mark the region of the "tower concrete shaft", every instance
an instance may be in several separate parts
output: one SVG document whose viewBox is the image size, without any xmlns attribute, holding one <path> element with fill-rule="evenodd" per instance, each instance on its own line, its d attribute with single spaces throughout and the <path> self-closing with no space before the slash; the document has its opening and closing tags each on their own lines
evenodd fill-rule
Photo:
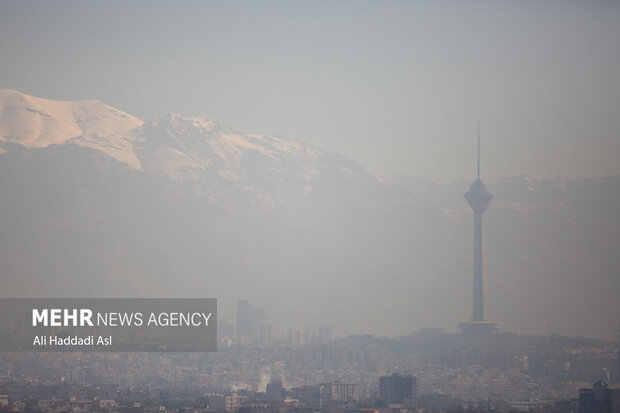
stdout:
<svg viewBox="0 0 620 413">
<path fill-rule="evenodd" d="M 483 246 L 482 217 L 484 212 L 491 201 L 492 197 L 480 178 L 480 131 L 478 126 L 478 143 L 477 178 L 469 191 L 465 194 L 465 198 L 468 202 L 474 213 L 474 255 L 473 259 L 474 263 L 473 273 L 473 321 L 485 321 L 484 300 L 484 279 Z"/>
<path fill-rule="evenodd" d="M 483 264 L 482 229 L 482 213 L 476 213 L 474 217 L 474 261 L 473 294 L 473 321 L 484 321 L 485 317 L 484 304 L 484 287 Z"/>
<path fill-rule="evenodd" d="M 474 213 L 474 255 L 473 259 L 474 263 L 473 274 L 474 283 L 473 298 L 473 321 L 484 321 L 485 317 L 484 308 L 484 279 L 483 246 L 483 241 L 482 222 L 483 214 L 491 200 L 492 196 L 479 178 L 474 183 L 469 191 L 464 195 Z"/>
</svg>

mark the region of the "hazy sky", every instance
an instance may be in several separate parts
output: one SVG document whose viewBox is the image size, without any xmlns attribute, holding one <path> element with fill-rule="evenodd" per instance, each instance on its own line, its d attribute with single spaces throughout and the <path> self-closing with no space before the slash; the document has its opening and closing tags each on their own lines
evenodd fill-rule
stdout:
<svg viewBox="0 0 620 413">
<path fill-rule="evenodd" d="M 277 133 L 317 144 L 328 151 L 344 153 L 376 174 L 405 173 L 440 182 L 474 177 L 476 121 L 481 119 L 483 144 L 483 177 L 488 181 L 524 173 L 544 177 L 588 177 L 620 174 L 620 2 L 520 1 L 507 2 L 369 1 L 154 2 L 148 1 L 46 2 L 0 1 L 0 88 L 12 88 L 40 97 L 65 100 L 99 99 L 145 120 L 171 111 L 189 115 L 204 114 L 241 131 L 256 133 Z"/>
</svg>

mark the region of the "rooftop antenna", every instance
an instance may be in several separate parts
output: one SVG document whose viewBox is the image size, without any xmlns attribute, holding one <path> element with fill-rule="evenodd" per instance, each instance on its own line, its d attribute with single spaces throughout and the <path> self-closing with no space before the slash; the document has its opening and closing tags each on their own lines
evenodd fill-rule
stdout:
<svg viewBox="0 0 620 413">
<path fill-rule="evenodd" d="M 480 122 L 478 119 L 478 132 L 477 151 L 477 179 L 480 180 Z"/>
</svg>

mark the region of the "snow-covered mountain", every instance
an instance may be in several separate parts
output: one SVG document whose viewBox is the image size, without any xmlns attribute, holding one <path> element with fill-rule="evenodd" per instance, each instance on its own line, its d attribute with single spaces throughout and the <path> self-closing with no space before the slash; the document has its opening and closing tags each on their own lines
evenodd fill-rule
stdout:
<svg viewBox="0 0 620 413">
<path fill-rule="evenodd" d="M 339 190 L 345 191 L 351 187 L 378 184 L 376 179 L 355 163 L 343 156 L 328 153 L 314 146 L 285 137 L 239 133 L 205 117 L 187 117 L 176 114 L 166 114 L 145 123 L 134 117 L 97 100 L 69 102 L 63 102 L 33 97 L 13 90 L 0 90 L 0 143 L 13 143 L 29 148 L 45 148 L 55 145 L 75 145 L 96 150 L 126 165 L 131 169 L 169 178 L 185 185 L 217 202 L 221 198 L 231 194 L 231 188 L 242 193 L 253 205 L 267 207 L 282 204 L 291 199 L 309 199 L 326 194 L 314 193 L 316 184 L 341 184 Z"/>
<path fill-rule="evenodd" d="M 235 300 L 242 297 L 267 308 L 267 318 L 283 328 L 332 324 L 336 331 L 405 334 L 421 327 L 441 326 L 453 331 L 471 312 L 472 216 L 463 195 L 472 181 L 440 185 L 405 176 L 378 179 L 350 159 L 289 138 L 240 133 L 207 118 L 169 114 L 144 122 L 98 101 L 58 102 L 5 90 L 0 92 L 0 287 L 2 296 L 157 296 L 218 297 L 223 316 L 234 319 Z M 487 184 L 494 197 L 485 216 L 485 249 L 487 264 L 487 307 L 489 318 L 503 322 L 507 331 L 554 332 L 611 338 L 620 312 L 620 177 L 579 180 L 545 180 L 522 176 Z"/>
<path fill-rule="evenodd" d="M 378 184 L 377 180 L 363 169 L 345 157 L 328 153 L 314 146 L 285 137 L 239 133 L 205 117 L 191 118 L 176 114 L 167 114 L 151 121 L 130 132 L 129 136 L 136 154 L 146 172 L 155 175 L 162 175 L 181 182 L 191 181 L 214 201 L 233 189 L 254 198 L 256 204 L 268 207 L 282 204 L 292 200 L 311 199 L 317 182 L 342 180 L 353 186 L 362 182 L 369 185 Z"/>
<path fill-rule="evenodd" d="M 98 150 L 136 169 L 140 169 L 140 165 L 125 134 L 144 123 L 135 117 L 96 100 L 68 102 L 45 99 L 31 96 L 12 90 L 2 89 L 0 93 L 0 143 L 15 143 L 30 148 L 44 148 L 52 145 L 73 144 Z"/>
</svg>

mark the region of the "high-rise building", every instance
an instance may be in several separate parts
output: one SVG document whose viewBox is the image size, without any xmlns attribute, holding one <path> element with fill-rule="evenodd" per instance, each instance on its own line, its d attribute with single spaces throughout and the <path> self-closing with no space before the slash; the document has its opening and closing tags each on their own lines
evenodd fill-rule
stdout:
<svg viewBox="0 0 620 413">
<path fill-rule="evenodd" d="M 332 401 L 341 401 L 349 403 L 359 401 L 359 384 L 355 383 L 348 383 L 336 382 L 334 383 L 328 383 L 324 385 L 328 396 Z"/>
<path fill-rule="evenodd" d="M 236 392 L 231 393 L 233 394 L 210 396 L 209 399 L 209 404 L 211 408 L 219 410 L 224 410 L 228 413 L 232 413 L 239 409 L 240 406 L 247 401 L 248 397 L 243 395 L 240 395 Z"/>
<path fill-rule="evenodd" d="M 312 407 L 313 411 L 325 411 L 331 408 L 336 408 L 359 401 L 359 384 L 355 383 L 349 383 L 335 382 L 333 383 L 323 383 L 293 388 L 291 390 L 292 397 L 301 403 Z"/>
<path fill-rule="evenodd" d="M 237 301 L 237 336 L 249 336 L 251 331 L 251 319 L 250 321 L 251 313 L 251 306 L 247 300 L 241 299 Z"/>
<path fill-rule="evenodd" d="M 266 318 L 265 311 L 264 307 L 256 306 L 251 306 L 252 310 L 250 320 L 250 335 L 255 338 L 259 338 L 260 336 L 261 326 L 266 323 Z"/>
<path fill-rule="evenodd" d="M 309 344 L 315 341 L 316 339 L 316 331 L 309 329 L 304 329 L 302 335 L 302 343 L 305 344 Z"/>
<path fill-rule="evenodd" d="M 459 324 L 464 334 L 488 334 L 496 332 L 501 328 L 501 324 L 485 320 L 484 295 L 484 274 L 482 216 L 493 197 L 487 189 L 480 177 L 480 129 L 478 124 L 477 167 L 477 178 L 471 187 L 469 191 L 465 194 L 465 198 L 474 212 L 474 235 L 473 278 L 473 312 L 472 321 Z"/>
<path fill-rule="evenodd" d="M 266 347 L 271 347 L 275 344 L 276 338 L 276 334 L 274 325 L 268 323 L 266 324 L 262 324 L 260 330 L 260 342 L 261 346 Z"/>
<path fill-rule="evenodd" d="M 394 404 L 411 404 L 416 399 L 417 393 L 417 377 L 410 375 L 404 375 L 404 376 L 394 373 L 392 375 L 379 377 L 379 387 L 380 399 L 384 401 L 389 405 Z"/>
<path fill-rule="evenodd" d="M 299 346 L 303 344 L 303 341 L 302 330 L 297 328 L 292 328 L 294 329 L 289 329 L 287 334 L 288 342 L 289 347 L 294 347 Z"/>
<path fill-rule="evenodd" d="M 261 307 L 252 305 L 247 300 L 241 299 L 237 301 L 237 337 L 246 336 L 256 339 L 260 338 L 261 325 L 265 324 L 265 309 Z"/>
<path fill-rule="evenodd" d="M 331 327 L 323 326 L 319 326 L 317 330 L 317 333 L 319 341 L 323 342 L 327 342 L 331 341 L 332 337 L 332 331 Z"/>
<path fill-rule="evenodd" d="M 620 413 L 620 388 L 611 388 L 605 380 L 600 380 L 590 389 L 579 389 L 579 413 Z"/>
<path fill-rule="evenodd" d="M 273 401 L 280 400 L 283 398 L 284 391 L 283 384 L 281 380 L 274 380 L 267 384 L 266 389 L 265 395 L 267 400 Z"/>
<path fill-rule="evenodd" d="M 296 387 L 291 389 L 291 394 L 292 398 L 297 400 L 301 403 L 310 406 L 312 409 L 312 411 L 320 411 L 328 401 L 327 396 L 325 392 L 325 386 L 320 384 L 313 385 L 306 385 L 302 387 Z"/>
</svg>

